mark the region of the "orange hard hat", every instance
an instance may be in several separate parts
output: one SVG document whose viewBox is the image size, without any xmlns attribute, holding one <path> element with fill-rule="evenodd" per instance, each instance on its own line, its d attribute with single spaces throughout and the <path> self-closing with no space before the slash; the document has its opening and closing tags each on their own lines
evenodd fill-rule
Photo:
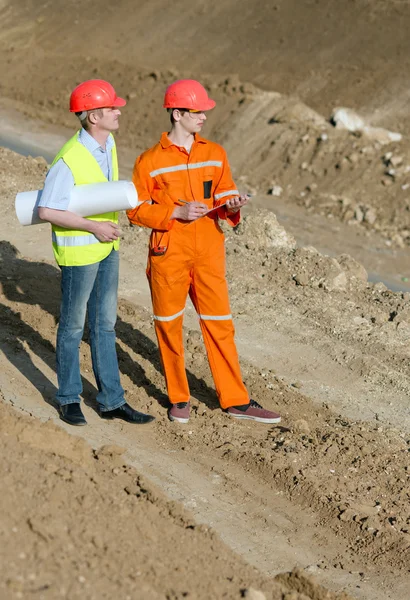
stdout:
<svg viewBox="0 0 410 600">
<path fill-rule="evenodd" d="M 93 80 L 88 80 L 78 85 L 71 94 L 70 99 L 70 112 L 81 112 L 94 109 L 113 106 L 120 107 L 125 106 L 126 100 L 117 96 L 115 91 L 112 85 L 106 81 L 99 79 L 95 79 Z"/>
<path fill-rule="evenodd" d="M 193 110 L 204 111 L 214 108 L 216 104 L 214 100 L 210 99 L 206 90 L 198 81 L 186 79 L 184 80 L 179 80 L 169 85 L 166 90 L 165 94 L 163 108 L 184 108 Z"/>
</svg>

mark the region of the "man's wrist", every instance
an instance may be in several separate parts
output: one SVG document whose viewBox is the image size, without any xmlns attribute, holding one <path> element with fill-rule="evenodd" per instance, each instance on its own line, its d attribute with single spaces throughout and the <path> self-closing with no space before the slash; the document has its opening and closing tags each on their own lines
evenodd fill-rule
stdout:
<svg viewBox="0 0 410 600">
<path fill-rule="evenodd" d="M 95 235 L 97 233 L 99 225 L 99 222 L 95 221 L 91 219 L 87 219 L 87 230 L 91 233 Z"/>
</svg>

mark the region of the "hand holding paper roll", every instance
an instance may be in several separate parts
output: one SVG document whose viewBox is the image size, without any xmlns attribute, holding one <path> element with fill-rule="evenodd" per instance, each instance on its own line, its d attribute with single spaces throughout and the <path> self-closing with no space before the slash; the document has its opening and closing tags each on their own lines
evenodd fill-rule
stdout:
<svg viewBox="0 0 410 600">
<path fill-rule="evenodd" d="M 128 181 L 114 181 L 100 183 L 75 186 L 70 197 L 70 201 L 67 210 L 82 217 L 87 217 L 108 212 L 115 212 L 135 208 L 138 204 L 138 195 L 133 183 Z M 38 217 L 38 206 L 41 196 L 42 190 L 38 190 L 18 193 L 16 197 L 15 202 L 16 213 L 19 221 L 22 225 L 32 225 L 45 223 Z"/>
<path fill-rule="evenodd" d="M 120 237 L 121 232 L 119 227 L 116 223 L 108 222 L 95 222 L 96 227 L 95 227 L 93 232 L 96 238 L 101 242 L 109 242 L 114 241 Z"/>
</svg>

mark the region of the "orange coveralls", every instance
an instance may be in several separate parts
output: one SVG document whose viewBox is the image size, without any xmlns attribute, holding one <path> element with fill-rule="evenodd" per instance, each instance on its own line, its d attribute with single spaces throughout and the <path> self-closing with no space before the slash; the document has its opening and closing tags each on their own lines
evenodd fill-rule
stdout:
<svg viewBox="0 0 410 600">
<path fill-rule="evenodd" d="M 183 318 L 188 292 L 197 312 L 220 405 L 224 409 L 232 406 L 248 404 L 249 396 L 243 383 L 234 338 L 234 328 L 230 311 L 227 283 L 225 277 L 225 259 L 224 236 L 217 219 L 225 219 L 233 226 L 239 222 L 239 212 L 229 217 L 224 207 L 192 222 L 170 219 L 175 207 L 181 204 L 179 200 L 204 202 L 210 209 L 237 195 L 224 148 L 196 134 L 189 154 L 184 147 L 175 146 L 164 132 L 161 141 L 138 157 L 134 166 L 133 179 L 141 204 L 127 213 L 131 223 L 152 228 L 147 269 L 152 298 L 155 326 L 170 403 L 189 402 L 190 394 L 184 363 Z M 157 246 L 166 247 L 164 255 L 154 255 Z"/>
</svg>

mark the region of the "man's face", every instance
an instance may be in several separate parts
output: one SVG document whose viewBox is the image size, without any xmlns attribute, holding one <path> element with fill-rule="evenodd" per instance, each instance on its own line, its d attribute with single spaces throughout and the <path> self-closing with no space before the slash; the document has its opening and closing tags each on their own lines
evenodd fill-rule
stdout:
<svg viewBox="0 0 410 600">
<path fill-rule="evenodd" d="M 204 124 L 207 118 L 205 112 L 200 112 L 185 110 L 182 112 L 178 111 L 179 115 L 179 122 L 185 131 L 191 134 L 197 133 L 201 131 Z"/>
<path fill-rule="evenodd" d="M 95 113 L 96 117 L 96 121 L 95 126 L 101 131 L 105 131 L 112 132 L 118 130 L 119 126 L 119 116 L 121 115 L 121 111 L 116 107 L 104 107 L 99 110 L 98 113 Z"/>
</svg>

